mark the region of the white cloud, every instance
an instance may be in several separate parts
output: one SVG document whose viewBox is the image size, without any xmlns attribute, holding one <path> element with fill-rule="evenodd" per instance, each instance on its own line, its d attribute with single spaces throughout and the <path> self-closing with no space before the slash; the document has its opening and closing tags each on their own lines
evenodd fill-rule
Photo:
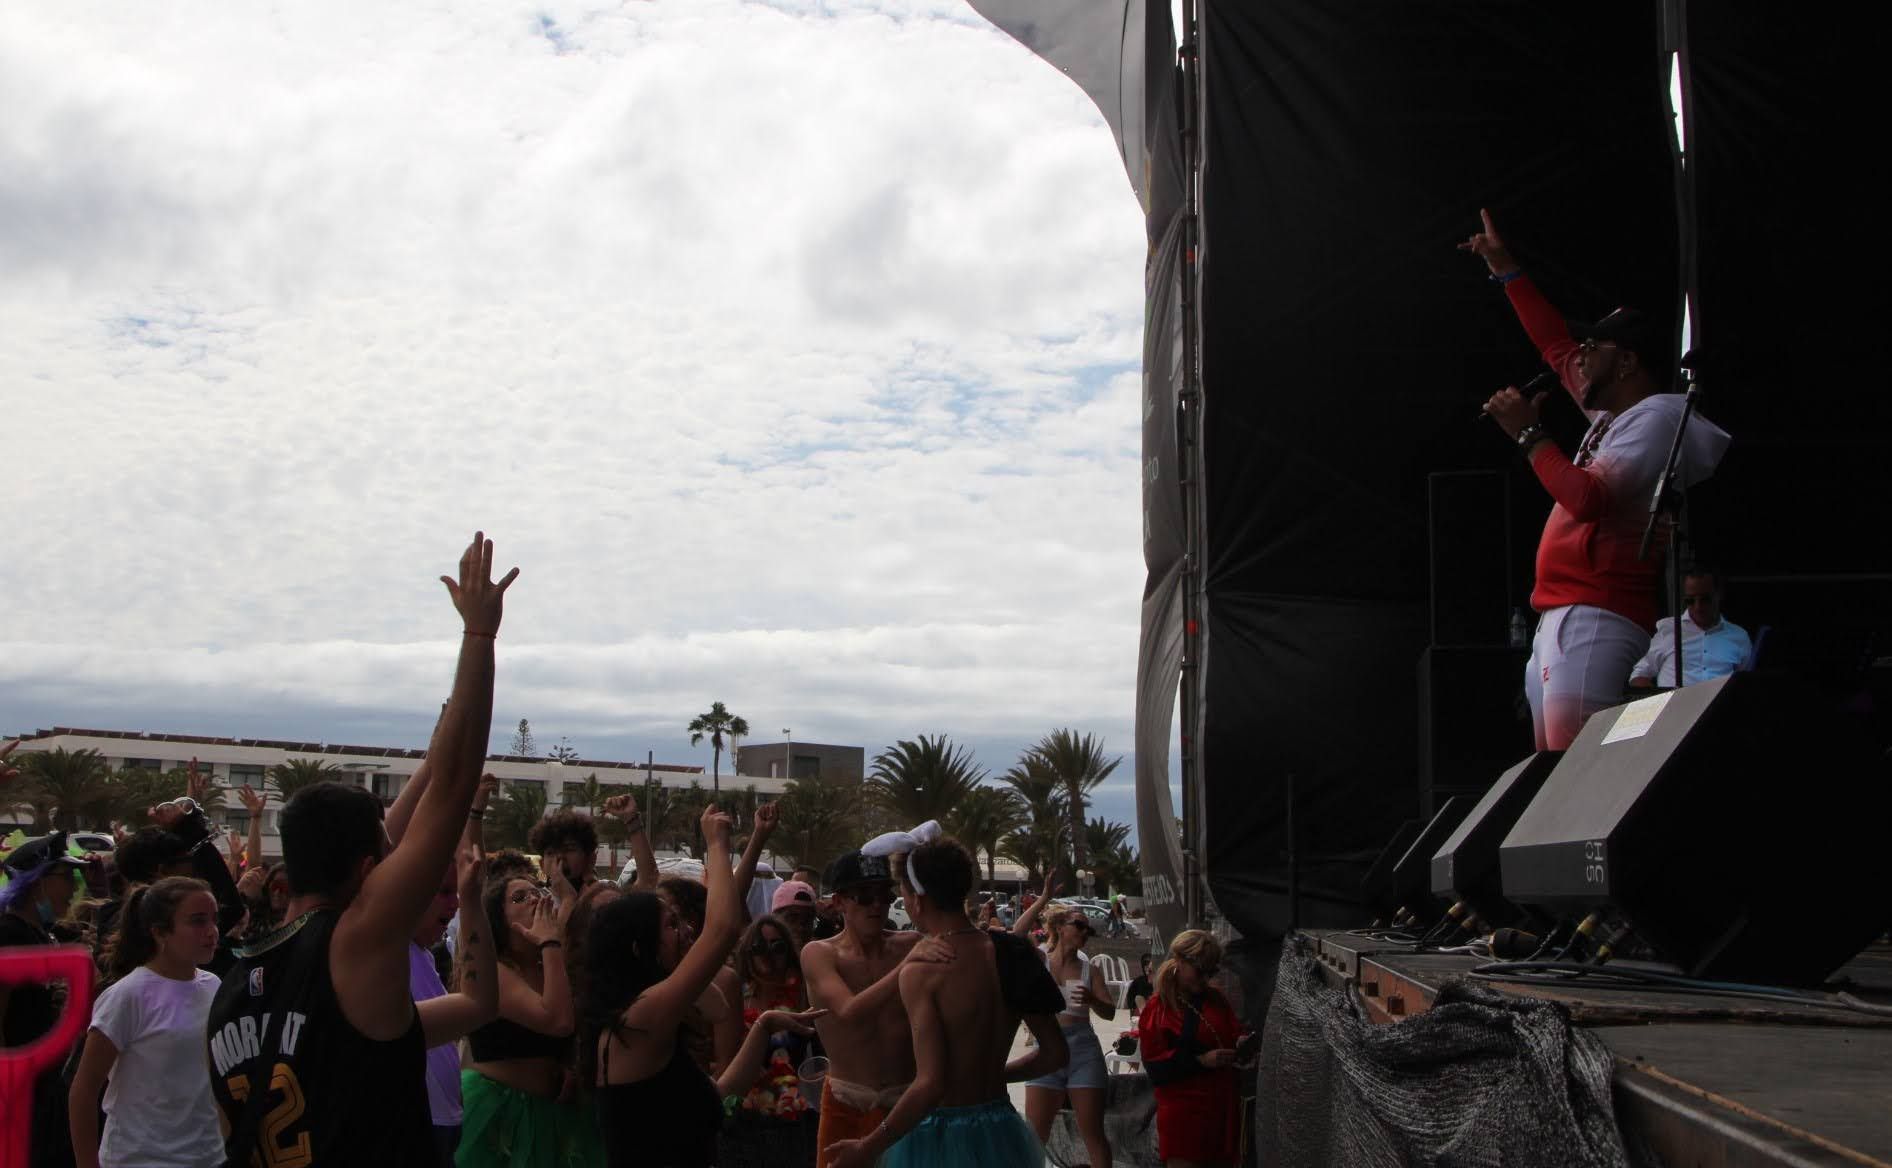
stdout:
<svg viewBox="0 0 1892 1168">
<path fill-rule="evenodd" d="M 76 721 L 75 707 L 137 727 L 196 708 L 198 732 L 219 732 L 219 716 L 315 720 L 279 732 L 314 737 L 411 704 L 421 733 L 439 696 L 452 617 L 435 581 L 478 525 L 524 570 L 507 619 L 499 706 L 614 743 L 631 727 L 673 727 L 719 696 L 761 725 L 833 725 L 871 748 L 926 730 L 1004 744 L 1062 724 L 1101 730 L 1127 750 L 1141 569 L 1136 471 L 1143 244 L 1141 218 L 1100 116 L 1055 72 L 956 3 L 694 3 L 61 7 L 0 11 L 0 393 L 5 399 L 9 549 L 0 566 L 0 725 Z"/>
</svg>

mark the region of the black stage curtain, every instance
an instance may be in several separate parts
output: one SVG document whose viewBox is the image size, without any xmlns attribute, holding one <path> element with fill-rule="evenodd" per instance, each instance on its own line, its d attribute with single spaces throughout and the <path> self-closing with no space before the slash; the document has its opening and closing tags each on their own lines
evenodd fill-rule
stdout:
<svg viewBox="0 0 1892 1168">
<path fill-rule="evenodd" d="M 1216 905 L 1249 938 L 1279 936 L 1287 924 L 1287 796 L 1293 781 L 1304 923 L 1351 919 L 1363 863 L 1416 808 L 1416 662 L 1425 644 L 1426 474 L 1438 468 L 1506 466 L 1511 452 L 1476 407 L 1494 390 L 1542 368 L 1482 263 L 1453 247 L 1477 228 L 1479 207 L 1488 206 L 1540 285 L 1569 315 L 1595 317 L 1622 303 L 1672 316 L 1680 293 L 1675 186 L 1656 8 L 1565 3 L 1281 0 L 1265 5 L 1206 0 L 1204 15 L 1203 357 L 1206 635 L 1202 712 L 1207 870 Z"/>
</svg>

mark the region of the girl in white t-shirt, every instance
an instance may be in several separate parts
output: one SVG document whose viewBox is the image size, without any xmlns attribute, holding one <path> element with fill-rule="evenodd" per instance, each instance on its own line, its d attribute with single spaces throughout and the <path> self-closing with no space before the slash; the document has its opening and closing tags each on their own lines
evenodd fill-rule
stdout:
<svg viewBox="0 0 1892 1168">
<path fill-rule="evenodd" d="M 78 1168 L 217 1168 L 225 1159 L 205 1054 L 206 1019 L 220 979 L 196 967 L 212 958 L 218 941 L 217 905 L 207 883 L 192 878 L 170 877 L 132 891 L 123 908 L 120 927 L 106 957 L 107 987 L 96 1002 L 81 1061 L 70 1091 L 70 1126 Z M 106 1117 L 102 1143 L 97 1120 L 101 1089 Z"/>
</svg>

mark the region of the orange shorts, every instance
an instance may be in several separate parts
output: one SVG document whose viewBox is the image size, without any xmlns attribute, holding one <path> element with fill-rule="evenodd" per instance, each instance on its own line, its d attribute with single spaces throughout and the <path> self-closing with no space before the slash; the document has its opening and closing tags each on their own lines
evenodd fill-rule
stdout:
<svg viewBox="0 0 1892 1168">
<path fill-rule="evenodd" d="M 835 1099 L 830 1080 L 823 1083 L 816 1148 L 816 1168 L 826 1168 L 826 1151 L 832 1144 L 869 1136 L 890 1113 L 890 1107 L 878 1107 L 867 1110 L 859 1110 Z"/>
</svg>

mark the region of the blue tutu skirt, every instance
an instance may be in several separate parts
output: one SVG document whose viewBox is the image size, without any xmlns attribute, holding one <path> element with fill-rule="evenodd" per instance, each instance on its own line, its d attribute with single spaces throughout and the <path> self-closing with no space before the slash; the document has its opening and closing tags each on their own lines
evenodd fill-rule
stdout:
<svg viewBox="0 0 1892 1168">
<path fill-rule="evenodd" d="M 972 1106 L 935 1108 L 909 1133 L 890 1148 L 880 1160 L 881 1168 L 1039 1168 L 1045 1163 L 1043 1147 L 1006 1098 Z"/>
</svg>

